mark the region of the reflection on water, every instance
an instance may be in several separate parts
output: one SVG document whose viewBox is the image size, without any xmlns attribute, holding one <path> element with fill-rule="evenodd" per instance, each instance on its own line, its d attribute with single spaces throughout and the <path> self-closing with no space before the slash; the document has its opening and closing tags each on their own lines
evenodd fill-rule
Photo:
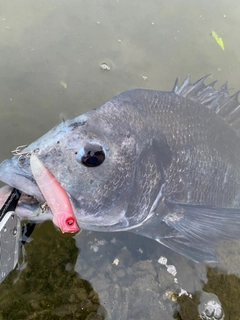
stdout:
<svg viewBox="0 0 240 320">
<path fill-rule="evenodd" d="M 60 233 L 55 231 L 51 223 L 46 223 L 34 232 L 34 241 L 30 242 L 25 245 L 26 251 L 24 259 L 27 266 L 21 271 L 15 270 L 1 285 L 0 301 L 1 305 L 0 318 L 3 319 L 85 319 L 105 319 L 106 312 L 104 307 L 101 307 L 98 295 L 89 282 L 79 278 L 74 270 L 74 266 L 77 258 L 78 252 L 74 244 L 73 236 L 66 235 L 63 237 Z"/>
<path fill-rule="evenodd" d="M 183 78 L 189 73 L 195 80 L 208 73 L 222 84 L 227 79 L 232 87 L 238 88 L 240 83 L 238 66 L 240 61 L 239 48 L 239 2 L 232 0 L 224 3 L 204 1 L 130 1 L 126 0 L 80 1 L 47 1 L 15 0 L 9 1 L 3 0 L 1 4 L 0 21 L 1 50 L 0 69 L 1 73 L 0 82 L 1 111 L 0 122 L 0 161 L 10 156 L 10 151 L 21 145 L 31 142 L 58 123 L 60 114 L 73 117 L 99 105 L 118 93 L 131 88 L 140 87 L 165 90 L 170 89 L 176 76 Z M 239 243 L 231 247 L 232 251 L 226 254 L 224 245 L 219 248 L 218 254 L 220 262 L 217 266 L 207 267 L 203 264 L 197 265 L 150 240 L 124 233 L 106 234 L 82 232 L 76 240 L 76 247 L 71 235 L 63 235 L 56 231 L 50 223 L 44 223 L 33 232 L 33 241 L 25 245 L 27 267 L 19 274 L 17 270 L 11 273 L 0 287 L 0 319 L 99 319 L 178 319 L 185 320 L 198 319 L 198 307 L 205 303 L 205 292 L 215 295 L 223 306 L 226 319 L 236 319 L 240 313 L 238 298 L 240 293 L 239 282 Z M 158 260 L 160 256 L 166 256 L 170 264 L 176 266 L 178 283 L 174 283 L 174 278 Z M 213 29 L 222 37 L 225 45 L 225 51 L 221 50 L 210 35 Z M 182 288 L 193 296 L 182 295 L 175 301 Z M 105 63 L 111 70 L 102 68 Z"/>
<path fill-rule="evenodd" d="M 155 242 L 129 233 L 103 233 L 83 232 L 74 239 L 68 234 L 62 234 L 54 228 L 51 221 L 37 226 L 33 234 L 33 240 L 25 245 L 24 261 L 26 266 L 12 272 L 0 286 L 0 319 L 86 319 L 90 320 L 129 319 L 133 320 L 142 319 L 164 319 L 195 320 L 199 319 L 199 314 L 204 310 L 206 303 L 212 300 L 219 302 L 227 318 L 235 319 L 239 312 L 238 298 L 240 290 L 239 278 L 235 275 L 228 275 L 216 266 L 197 265 L 161 246 Z M 160 255 L 171 256 L 169 264 L 174 262 L 177 267 L 177 274 L 173 275 L 169 273 L 164 265 L 159 264 L 158 259 Z"/>
<path fill-rule="evenodd" d="M 163 319 L 172 319 L 171 315 L 175 312 L 176 307 L 175 298 L 175 292 L 179 292 L 179 285 L 174 283 L 174 277 L 167 272 L 165 267 L 159 264 L 156 258 L 152 259 L 155 255 L 154 250 L 158 245 L 153 241 L 149 241 L 153 244 L 150 250 L 144 238 L 128 233 L 120 233 L 104 234 L 87 232 L 76 238 L 77 247 L 82 248 L 75 267 L 81 278 L 87 279 L 93 286 L 98 293 L 102 304 L 104 305 L 108 313 L 108 319 L 156 319 L 159 317 Z M 91 257 L 89 260 L 89 252 L 91 252 Z M 85 243 L 84 247 L 81 243 Z M 156 254 L 159 254 L 157 249 Z"/>
</svg>

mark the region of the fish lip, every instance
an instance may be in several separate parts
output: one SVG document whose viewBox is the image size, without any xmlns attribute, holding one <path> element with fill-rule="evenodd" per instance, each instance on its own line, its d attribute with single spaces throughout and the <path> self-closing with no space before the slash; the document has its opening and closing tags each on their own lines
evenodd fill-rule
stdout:
<svg viewBox="0 0 240 320">
<path fill-rule="evenodd" d="M 8 159 L 3 161 L 0 165 L 0 181 L 7 184 L 8 185 L 15 188 L 24 193 L 33 196 L 39 203 L 43 203 L 46 201 L 45 200 L 38 187 L 31 173 L 21 168 L 18 163 L 18 158 L 11 158 L 13 159 Z"/>
</svg>

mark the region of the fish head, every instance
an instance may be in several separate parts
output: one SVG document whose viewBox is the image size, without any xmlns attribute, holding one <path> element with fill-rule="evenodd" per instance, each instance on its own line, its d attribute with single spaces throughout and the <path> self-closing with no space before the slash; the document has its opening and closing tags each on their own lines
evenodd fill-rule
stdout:
<svg viewBox="0 0 240 320">
<path fill-rule="evenodd" d="M 159 196 L 164 181 L 163 177 L 162 164 L 156 152 L 155 140 L 147 137 L 147 129 L 144 138 L 142 125 L 145 121 L 137 108 L 124 101 L 118 97 L 91 111 L 73 119 L 62 122 L 22 151 L 22 156 L 15 156 L 10 160 L 5 160 L 0 166 L 0 180 L 34 197 L 40 204 L 45 201 L 33 177 L 29 163 L 28 153 L 35 152 L 44 165 L 58 181 L 69 196 L 78 224 L 82 229 L 105 231 L 114 231 L 130 229 L 140 224 L 151 215 L 156 200 Z M 160 146 L 165 148 L 166 140 L 161 138 Z"/>
</svg>

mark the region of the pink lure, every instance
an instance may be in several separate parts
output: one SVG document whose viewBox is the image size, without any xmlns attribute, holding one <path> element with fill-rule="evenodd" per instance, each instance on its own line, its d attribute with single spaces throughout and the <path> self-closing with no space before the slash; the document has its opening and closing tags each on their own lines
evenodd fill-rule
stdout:
<svg viewBox="0 0 240 320">
<path fill-rule="evenodd" d="M 71 233 L 76 232 L 80 230 L 76 222 L 75 216 L 69 199 L 67 194 L 60 184 L 47 168 L 44 165 L 39 159 L 36 154 L 33 153 L 30 158 L 30 164 L 32 172 L 37 184 L 53 214 L 53 221 L 56 226 L 58 226 L 63 233 L 67 232 Z"/>
</svg>

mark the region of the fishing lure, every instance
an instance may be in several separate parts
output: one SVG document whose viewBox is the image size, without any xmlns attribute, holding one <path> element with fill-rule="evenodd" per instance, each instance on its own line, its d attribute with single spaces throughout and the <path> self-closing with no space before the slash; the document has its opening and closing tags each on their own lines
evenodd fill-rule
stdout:
<svg viewBox="0 0 240 320">
<path fill-rule="evenodd" d="M 63 233 L 69 232 L 70 233 L 76 232 L 80 230 L 76 222 L 75 216 L 68 196 L 66 192 L 57 180 L 52 174 L 44 165 L 37 156 L 36 153 L 32 153 L 30 157 L 30 163 L 32 174 L 35 179 L 37 184 L 53 214 L 53 223 L 60 228 Z"/>
</svg>

